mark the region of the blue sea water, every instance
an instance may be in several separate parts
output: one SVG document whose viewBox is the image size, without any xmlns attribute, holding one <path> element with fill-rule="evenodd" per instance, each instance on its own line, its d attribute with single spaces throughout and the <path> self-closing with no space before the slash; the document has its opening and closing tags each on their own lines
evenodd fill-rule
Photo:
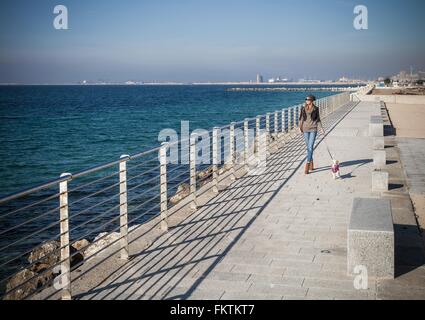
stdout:
<svg viewBox="0 0 425 320">
<path fill-rule="evenodd" d="M 62 172 L 73 172 L 116 159 L 123 154 L 133 154 L 159 145 L 157 138 L 161 129 L 168 128 L 179 130 L 181 120 L 189 120 L 191 130 L 198 128 L 209 129 L 215 126 L 227 125 L 231 122 L 277 110 L 303 102 L 304 92 L 231 92 L 224 90 L 230 86 L 168 86 L 0 86 L 0 196 L 58 177 Z M 332 92 L 315 92 L 316 96 L 321 97 L 333 94 Z"/>
<path fill-rule="evenodd" d="M 192 85 L 176 86 L 159 85 L 155 86 L 0 86 L 0 197 L 58 177 L 63 172 L 73 173 L 118 159 L 123 154 L 134 154 L 159 146 L 158 135 L 162 129 L 171 128 L 179 132 L 182 120 L 190 121 L 190 129 L 210 129 L 214 126 L 220 126 L 302 103 L 307 92 L 269 91 L 226 91 L 233 86 L 207 85 Z M 27 263 L 28 254 L 33 248 L 50 239 L 58 239 L 59 230 L 58 191 L 56 186 L 0 206 L 0 293 L 11 274 Z M 118 230 L 119 206 L 117 176 L 118 168 L 115 166 L 93 177 L 102 180 L 95 183 L 85 180 L 69 182 L 70 232 L 71 241 L 83 238 L 92 240 L 101 232 Z M 129 164 L 128 201 L 130 225 L 143 222 L 150 215 L 158 214 L 159 198 L 157 160 L 150 162 Z M 186 167 L 180 171 L 187 174 L 182 177 L 179 173 L 174 180 L 169 176 L 169 195 L 173 194 L 180 183 L 188 179 Z M 330 91 L 313 92 L 319 98 L 336 93 Z M 105 190 L 100 195 L 97 190 Z"/>
</svg>

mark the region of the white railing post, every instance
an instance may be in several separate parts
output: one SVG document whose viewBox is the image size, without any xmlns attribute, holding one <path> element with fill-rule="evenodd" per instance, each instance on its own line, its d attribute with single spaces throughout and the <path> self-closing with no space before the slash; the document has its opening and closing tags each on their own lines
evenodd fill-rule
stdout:
<svg viewBox="0 0 425 320">
<path fill-rule="evenodd" d="M 249 158 L 249 121 L 250 120 L 246 119 L 244 121 L 244 160 L 245 170 L 248 171 L 249 169 L 249 164 L 248 166 Z"/>
<path fill-rule="evenodd" d="M 266 137 L 265 135 L 266 141 L 266 151 L 268 154 L 269 150 L 270 130 L 270 113 L 266 113 Z"/>
<path fill-rule="evenodd" d="M 284 117 L 285 117 L 284 121 L 285 125 L 284 124 L 285 128 L 285 133 L 288 133 L 289 131 L 289 123 L 290 119 L 289 114 L 289 110 L 287 107 L 284 111 Z"/>
<path fill-rule="evenodd" d="M 326 108 L 331 110 L 331 102 L 330 97 L 327 97 L 326 100 Z"/>
<path fill-rule="evenodd" d="M 167 151 L 170 144 L 166 142 L 161 143 L 160 154 L 160 210 L 161 220 L 160 227 L 163 232 L 168 232 L 168 206 L 167 183 Z"/>
<path fill-rule="evenodd" d="M 275 111 L 274 116 L 274 133 L 276 138 L 277 138 L 279 126 L 278 125 L 279 120 L 278 119 L 278 113 L 279 112 Z"/>
<path fill-rule="evenodd" d="M 290 132 L 292 127 L 292 120 L 293 118 L 292 113 L 292 109 L 290 107 L 287 109 L 288 119 L 288 132 Z"/>
<path fill-rule="evenodd" d="M 291 109 L 289 106 L 287 109 L 287 132 L 289 133 L 291 130 L 291 126 L 292 116 Z"/>
<path fill-rule="evenodd" d="M 291 130 L 293 130 L 295 128 L 296 122 L 295 120 L 296 116 L 295 107 L 293 107 L 291 108 L 292 112 L 292 126 Z"/>
<path fill-rule="evenodd" d="M 60 258 L 61 264 L 60 266 L 61 272 L 60 276 L 61 280 L 61 289 L 62 287 L 61 296 L 61 300 L 71 300 L 71 261 L 70 254 L 69 219 L 68 194 L 68 182 L 72 176 L 70 173 L 63 173 L 60 177 L 62 178 L 69 177 L 69 178 L 59 183 L 59 188 L 60 196 L 59 194 L 60 210 Z"/>
<path fill-rule="evenodd" d="M 231 177 L 230 175 L 231 180 L 235 180 L 236 179 L 235 172 L 235 161 L 236 157 L 235 146 L 235 124 L 233 121 L 230 125 L 230 130 L 229 134 L 230 142 L 229 147 L 230 151 L 229 158 L 229 163 L 231 167 Z"/>
<path fill-rule="evenodd" d="M 193 210 L 197 210 L 196 188 L 197 181 L 196 176 L 196 134 L 192 134 L 190 137 L 190 192 L 192 200 L 191 201 L 190 208 Z"/>
<path fill-rule="evenodd" d="M 120 254 L 120 259 L 127 260 L 129 257 L 128 232 L 128 218 L 127 195 L 127 173 L 126 164 L 130 157 L 129 155 L 123 155 L 120 157 L 121 161 L 119 164 L 119 183 L 120 181 L 119 188 L 120 194 L 119 198 L 120 202 L 120 238 L 121 236 L 120 243 L 121 247 Z"/>
<path fill-rule="evenodd" d="M 281 114 L 281 120 L 282 124 L 281 131 L 283 135 L 285 132 L 285 118 L 286 120 L 285 115 L 285 109 L 282 109 Z"/>
<path fill-rule="evenodd" d="M 300 126 L 299 125 L 299 112 L 300 108 L 299 104 L 296 108 L 296 113 L 295 117 L 296 121 L 296 127 Z"/>
<path fill-rule="evenodd" d="M 219 192 L 218 185 L 218 159 L 219 145 L 218 140 L 219 142 L 219 136 L 220 128 L 214 126 L 213 131 L 213 162 L 213 192 L 217 193 Z"/>
<path fill-rule="evenodd" d="M 255 154 L 258 155 L 259 153 L 260 148 L 259 147 L 260 141 L 259 137 L 260 133 L 260 124 L 261 116 L 257 116 L 256 119 L 255 139 Z"/>
</svg>

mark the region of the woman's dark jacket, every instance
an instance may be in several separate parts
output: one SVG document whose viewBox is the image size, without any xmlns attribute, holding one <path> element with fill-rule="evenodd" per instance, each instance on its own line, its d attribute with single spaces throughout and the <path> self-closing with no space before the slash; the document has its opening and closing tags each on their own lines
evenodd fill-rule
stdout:
<svg viewBox="0 0 425 320">
<path fill-rule="evenodd" d="M 311 115 L 312 120 L 316 122 L 320 122 L 320 116 L 319 109 L 315 104 L 312 112 Z M 299 120 L 300 122 L 301 120 L 306 121 L 307 119 L 307 114 L 305 110 L 305 106 L 303 106 L 300 113 Z"/>
</svg>

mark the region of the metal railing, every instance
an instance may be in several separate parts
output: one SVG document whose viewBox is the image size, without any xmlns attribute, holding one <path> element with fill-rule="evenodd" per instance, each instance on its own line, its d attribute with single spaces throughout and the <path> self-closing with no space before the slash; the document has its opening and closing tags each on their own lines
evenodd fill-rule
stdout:
<svg viewBox="0 0 425 320">
<path fill-rule="evenodd" d="M 6 299 L 29 299 L 49 287 L 55 292 L 60 291 L 61 299 L 71 299 L 72 271 L 111 247 L 117 248 L 108 257 L 118 254 L 120 259 L 128 259 L 130 255 L 130 236 L 139 226 L 153 219 L 158 219 L 158 228 L 163 232 L 167 232 L 169 227 L 170 210 L 179 206 L 188 206 L 192 211 L 198 208 L 198 198 L 207 190 L 215 194 L 220 191 L 220 183 L 224 178 L 237 179 L 236 171 L 242 168 L 247 172 L 250 159 L 261 151 L 259 139 L 261 132 L 265 132 L 267 153 L 272 144 L 279 142 L 279 137 L 290 137 L 296 132 L 301 104 L 224 126 L 208 131 L 208 152 L 212 163 L 198 162 L 198 135 L 192 134 L 189 139 L 171 143 L 165 142 L 157 148 L 133 155 L 123 155 L 117 160 L 76 173 L 63 173 L 59 178 L 0 199 L 0 235 L 6 244 L 0 248 L 0 261 L 2 297 Z M 320 109 L 321 116 L 325 117 L 350 100 L 350 93 L 345 92 L 317 100 L 316 104 Z M 166 156 L 174 149 L 179 151 L 189 147 L 189 164 L 171 164 Z M 229 135 L 222 135 L 225 130 Z"/>
</svg>

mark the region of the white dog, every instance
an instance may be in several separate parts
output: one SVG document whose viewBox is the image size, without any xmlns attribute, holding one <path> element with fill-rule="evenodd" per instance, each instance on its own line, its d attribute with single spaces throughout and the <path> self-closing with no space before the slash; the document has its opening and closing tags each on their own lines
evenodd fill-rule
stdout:
<svg viewBox="0 0 425 320">
<path fill-rule="evenodd" d="M 340 170 L 339 161 L 334 159 L 333 162 L 333 164 L 331 168 L 332 172 L 333 179 L 340 178 L 341 178 L 340 174 Z"/>
</svg>

